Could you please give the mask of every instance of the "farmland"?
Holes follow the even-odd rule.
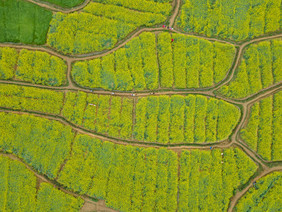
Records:
[[[253,1],[237,0],[233,1],[219,0],[210,1],[198,0],[184,0],[179,17],[178,16],[177,25],[186,32],[192,32],[209,36],[238,41],[249,39],[273,32],[277,31],[281,28],[280,17],[281,10],[279,9],[281,6],[281,1],[273,0],[265,0]]]
[[[0,158],[0,175],[1,179],[0,184],[1,189],[0,196],[0,207],[1,211],[17,211],[21,210],[28,211],[48,211],[52,210],[59,211],[76,211],[80,209],[83,203],[83,200],[79,198],[76,198],[59,190],[48,183],[42,181],[37,189],[37,177],[20,162],[1,155]]]
[[[255,151],[260,155],[266,160],[282,160],[282,153],[281,148],[278,147],[281,145],[281,98],[282,93],[278,91],[278,93],[263,99],[260,101],[255,103],[251,108],[251,112],[249,120],[245,128],[241,130],[241,136],[249,146],[249,147]]]
[[[0,48],[0,75],[0,79],[11,80],[11,79],[16,80],[51,86],[60,86],[66,83],[66,71],[67,67],[63,60],[57,57],[48,54],[44,52],[36,51],[31,51],[24,49],[19,52],[15,49],[11,48]]]
[[[281,100],[281,2],[274,0],[242,1],[210,0],[133,0],[0,0],[0,211],[67,211],[80,212],[95,211],[119,212],[154,211],[220,211],[224,212],[281,211],[281,173],[282,169]]]
[[[102,88],[106,90],[120,90],[124,91],[137,90],[152,90],[160,88],[202,88],[209,87],[222,81],[226,76],[232,64],[235,53],[235,48],[230,45],[217,42],[211,42],[191,36],[163,33],[156,35],[153,33],[145,32],[132,40],[123,47],[113,53],[103,57],[88,61],[80,61],[74,64],[72,71],[72,75],[75,82],[82,87],[93,88]]]
[[[264,41],[257,44],[251,45],[247,48],[243,55],[240,66],[238,68],[235,78],[229,84],[224,86],[219,89],[219,93],[232,98],[240,98],[247,97],[252,94],[254,94],[263,89],[265,89],[274,84],[281,82],[282,78],[281,70],[282,66],[281,60],[282,42],[281,40],[273,40],[269,41]]]

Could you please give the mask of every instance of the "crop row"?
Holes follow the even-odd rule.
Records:
[[[177,23],[185,32],[193,32],[213,37],[217,36],[224,39],[229,39],[237,41],[241,41],[263,35],[271,32],[278,31],[281,27],[280,21],[281,5],[281,1],[273,0],[259,0],[255,1],[245,0],[237,0],[233,1],[219,0],[210,1],[202,0],[185,0],[181,8]]]
[[[44,44],[46,41],[46,36],[48,29],[52,16],[51,10],[49,11],[36,5],[23,0],[10,0],[6,1],[0,1],[0,42],[10,42],[32,44]]]
[[[66,194],[47,183],[43,182],[38,186],[36,176],[24,166],[21,162],[12,160],[6,157],[0,156],[0,210],[3,211],[79,211],[83,203],[83,200],[79,198],[76,198],[68,194]]]
[[[34,83],[35,84],[40,84],[52,86],[58,86],[62,85],[66,83],[66,75],[67,67],[64,61],[56,56],[52,56],[47,53],[38,51],[32,51],[24,49],[19,52],[13,48],[0,48],[0,79],[11,80],[17,80]]]
[[[239,201],[235,208],[235,212],[248,211],[280,211],[282,206],[281,201],[282,179],[282,175],[281,172],[274,172],[258,180]]]
[[[244,154],[241,150],[234,148],[223,150],[215,149],[208,151],[191,150],[182,152],[179,159],[176,153],[170,150],[164,149],[147,148],[119,145],[93,138],[87,135],[77,134],[73,140],[74,131],[70,133],[70,128],[54,121],[29,115],[22,115],[6,113],[0,113],[3,123],[0,127],[0,149],[12,152],[29,164],[37,171],[53,179],[55,176],[59,183],[68,189],[100,199],[105,199],[108,206],[122,211],[150,211],[156,209],[160,211],[175,211],[177,207],[178,186],[179,188],[179,209],[188,211],[212,207],[216,204],[220,211],[225,211],[229,203],[229,199],[236,188],[245,183],[253,175],[257,168],[254,162]],[[58,172],[58,168],[53,168],[52,174],[44,169],[56,166],[59,167],[65,161],[63,168]],[[178,181],[178,161],[180,161],[180,181]],[[3,144],[11,146],[3,149]],[[26,129],[33,129],[28,134]],[[210,204],[205,204],[208,199]]]
[[[235,98],[241,98],[246,97],[272,85],[281,82],[282,78],[282,72],[281,74],[282,66],[281,52],[282,50],[282,41],[279,39],[275,39],[270,41],[264,41],[257,44],[252,44],[244,51],[243,57],[239,66],[232,81],[227,85],[225,85],[218,90],[218,92],[228,97]]]
[[[43,89],[0,84],[0,107],[39,112],[55,115],[61,115],[69,121],[74,124],[104,135],[118,138],[129,139],[133,138],[140,141],[144,141],[166,143],[201,143],[205,142],[210,143],[222,140],[227,139],[239,120],[240,114],[240,110],[235,106],[223,101],[198,95],[193,95],[183,96],[175,95],[171,97],[161,96],[139,98],[134,112],[133,98],[118,97],[81,92],[68,92],[54,91]]]
[[[161,33],[157,34],[148,32],[144,32],[139,36],[134,38],[123,47],[108,55],[93,60],[76,62],[73,66],[72,71],[72,76],[76,83],[82,87],[95,88],[102,88],[106,90],[151,90],[161,88],[201,88],[213,86],[223,80],[231,66],[235,54],[235,50],[234,46],[217,42],[213,43],[209,41],[191,36],[177,34]]]
[[[240,133],[243,140],[247,143],[250,148],[257,152],[265,159],[270,161],[275,160],[282,160],[282,154],[281,144],[282,132],[281,118],[282,110],[281,106],[282,98],[282,93],[281,91],[271,96],[263,99],[252,106],[251,109],[250,117],[246,126],[242,129]]]
[[[133,134],[135,139],[163,143],[202,143],[206,142],[209,143],[223,140],[228,138],[234,128],[239,120],[240,112],[235,106],[220,100],[199,95],[180,96],[176,95],[171,97],[163,96],[143,98],[139,98],[136,107],[136,117]]]
[[[140,12],[123,6],[123,4],[113,5],[103,1],[102,3],[89,3],[82,11],[69,14],[55,13],[51,22],[48,34],[47,44],[61,52],[68,54],[80,54],[103,50],[112,48],[116,44],[118,40],[122,39],[135,29],[141,26],[151,26],[165,21],[167,17],[157,11],[149,12]],[[171,5],[168,3],[158,3],[151,1],[145,1],[144,5],[148,4],[159,6],[168,6],[171,10]]]

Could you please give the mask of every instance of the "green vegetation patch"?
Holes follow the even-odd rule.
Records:
[[[179,211],[227,211],[230,199],[238,187],[248,182],[249,178],[256,172],[257,167],[255,163],[239,149],[235,148],[222,150],[216,149],[209,151],[202,151],[196,150],[186,151],[182,151],[180,161],[179,195]]]
[[[148,149],[130,146],[117,145],[107,142],[103,142],[85,135],[78,134],[74,143],[72,155],[67,162],[59,176],[58,181],[66,187],[83,194],[98,198],[105,199],[107,206],[123,211],[137,211],[141,210],[150,211],[156,208],[166,211],[175,211],[177,207],[177,184],[178,180],[177,173],[178,165],[176,153],[170,150],[149,148]]]
[[[32,51],[24,49],[18,53],[16,49],[5,47],[0,49],[0,79],[20,80],[21,81],[30,82],[36,84],[41,84],[51,86],[58,86],[66,84],[66,76],[67,66],[63,60],[57,57],[44,52],[36,51]]]
[[[71,127],[63,125],[57,121],[51,121],[47,119],[28,115],[22,115],[0,112],[0,149],[7,152],[11,152],[21,158],[27,163],[35,168],[39,172],[48,176],[49,178],[54,179],[61,165],[68,155],[71,149],[70,145],[74,137]]]
[[[267,88],[272,85],[281,82],[282,78],[282,60],[281,56],[282,48],[282,40],[274,40],[268,41],[263,41],[256,44],[252,44],[248,46],[244,53],[239,66],[235,73],[234,79],[227,85],[225,85],[218,90],[219,93],[228,97],[235,98],[242,98],[247,97],[258,92],[262,89]]]
[[[64,97],[64,93],[62,92],[50,90],[31,87],[20,86],[16,85],[0,84],[0,107],[9,108],[19,110],[27,110],[45,113],[52,114],[59,114],[63,106]]]
[[[240,199],[235,208],[235,211],[239,211],[237,212],[244,211],[277,211],[281,210],[282,206],[281,200],[282,180],[282,176],[281,172],[274,172],[258,180],[253,187],[250,188],[246,194]]]
[[[120,90],[124,91],[135,90],[151,90],[161,88],[199,88],[210,87],[218,83],[224,79],[231,67],[235,52],[234,46],[217,42],[213,43],[204,39],[200,39],[192,36],[165,33],[161,33],[156,36],[154,33],[146,32],[135,38],[134,38],[123,47],[108,55],[89,61],[80,61],[75,63],[72,68],[72,76],[76,83],[82,87],[95,88],[102,88],[106,90]]]
[[[47,41],[48,45],[66,54],[81,54],[104,50],[105,49],[111,49],[116,44],[118,40],[125,38],[129,33],[138,27],[143,26],[151,26],[165,21],[167,17],[165,15],[154,12],[153,13],[145,11],[141,12],[122,6],[122,4],[112,5],[105,4],[107,2],[103,2],[104,4],[98,3],[90,3],[84,8],[82,12],[77,12],[69,14],[58,13],[54,14],[51,22]],[[166,5],[166,3],[161,3],[149,2],[155,5]],[[132,2],[128,3],[132,5]],[[171,10],[171,5],[169,4],[170,8]]]
[[[0,156],[0,210],[3,211],[73,211],[79,211],[84,201],[80,198],[76,198],[59,190],[53,186],[47,183],[40,183],[38,186],[36,176],[21,163],[21,162],[9,159],[8,157]]]
[[[0,2],[0,42],[9,42],[31,44],[44,44],[46,41],[46,36],[48,29],[52,16],[52,12],[45,9],[34,4],[27,2],[23,0],[6,0]]]
[[[250,117],[247,124],[240,132],[242,139],[247,143],[250,148],[258,153],[264,159],[269,161],[282,160],[282,151],[281,147],[282,143],[282,131],[281,118],[282,110],[281,106],[282,100],[282,92],[278,92],[278,93],[263,99],[252,106],[251,109]]]
[[[177,25],[187,32],[193,32],[206,35],[210,37],[217,36],[224,39],[228,39],[238,41],[249,39],[272,32],[277,31],[281,29],[280,16],[281,1],[277,0],[259,0],[253,1],[247,0],[236,0],[232,1],[226,0],[184,0],[182,5],[180,14],[177,21]]]
[[[45,2],[43,1],[47,2],[60,6],[64,8],[71,8],[77,6],[81,4],[85,1],[87,0],[39,0],[43,2]]]

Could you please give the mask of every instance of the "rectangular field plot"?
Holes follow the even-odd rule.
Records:
[[[45,85],[52,86],[60,86],[66,84],[66,78],[67,66],[65,62],[61,59],[57,57],[44,52],[38,51],[32,51],[24,49],[19,51],[15,49],[6,47],[2,48],[0,46],[0,79],[11,80],[16,80]]]
[[[44,44],[46,41],[46,36],[48,29],[52,16],[52,12],[34,4],[27,2],[23,0],[10,0],[6,1],[0,1],[0,42],[9,42],[29,44]]]
[[[277,0],[258,0],[254,1],[248,0],[236,0],[232,1],[226,0],[215,0],[211,1],[201,0],[184,0],[180,9],[179,16],[176,24],[186,32],[193,33],[203,34],[209,37],[217,37],[230,40],[241,41],[249,39],[280,30],[281,28],[280,17],[281,9],[281,1]]]

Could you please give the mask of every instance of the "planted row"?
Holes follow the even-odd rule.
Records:
[[[218,83],[224,79],[231,67],[235,52],[234,46],[217,42],[213,43],[209,41],[190,36],[177,34],[161,33],[156,36],[154,33],[144,32],[139,36],[134,38],[123,47],[108,55],[93,60],[76,62],[73,66],[72,71],[72,76],[75,82],[82,87],[93,88],[102,88],[106,90],[120,90],[124,91],[137,90],[154,90],[160,88],[197,88],[210,87]]]
[[[180,96],[176,95],[171,97],[164,96],[160,96],[143,98],[139,98],[136,107],[136,115],[133,135],[136,140],[142,140],[151,142],[170,143],[210,143],[227,139],[239,120],[240,114],[240,110],[233,105],[223,101],[212,98],[208,98],[204,96],[196,95]]]
[[[32,3],[22,0],[11,0],[7,1],[0,1],[0,42],[11,42],[29,44],[36,44],[38,45],[46,43],[46,36],[48,29],[52,16],[52,12],[47,10]]]
[[[101,142],[100,140],[92,138],[88,136],[79,134],[76,138],[73,147],[73,151],[71,156],[65,165],[58,178],[58,182],[71,189],[82,194],[86,194],[92,197],[106,200],[107,206],[122,211],[151,211],[155,208],[164,211],[175,211],[177,207],[177,184],[178,180],[177,175],[177,154],[172,151],[164,149],[143,148],[128,146],[118,145],[108,142]]]
[[[90,3],[80,12],[76,12],[68,14],[58,13],[54,14],[50,26],[48,34],[47,44],[52,47],[65,54],[81,54],[104,50],[105,49],[110,49],[120,40],[124,38],[135,29],[142,26],[151,26],[165,21],[167,17],[166,16],[155,11],[151,12],[140,12],[129,8],[120,4],[109,5],[104,1],[100,3]],[[160,6],[164,5],[168,5],[171,11],[171,5],[167,3],[160,3],[150,2],[151,4]],[[150,3],[147,0],[144,4]]]
[[[240,135],[250,148],[255,151],[260,155],[266,160],[270,161],[281,160],[282,158],[281,142],[282,132],[281,118],[282,110],[281,106],[282,100],[282,92],[278,92],[278,93],[263,99],[260,101],[255,103],[251,108],[250,117],[246,126],[240,131]]]
[[[252,44],[244,51],[243,57],[239,66],[235,73],[235,77],[229,84],[225,85],[218,90],[219,93],[228,97],[235,98],[243,98],[255,93],[272,85],[281,82],[282,78],[281,69],[282,71],[282,61],[281,57],[282,45],[282,40],[272,40],[270,41],[263,41],[257,44]]]
[[[200,0],[184,0],[180,10],[180,14],[177,21],[177,25],[187,32],[193,32],[206,35],[207,36],[212,37],[216,36],[225,39],[229,39],[239,41],[249,39],[269,33],[277,31],[281,29],[280,19],[281,7],[281,1],[273,0],[261,0],[255,1],[247,0],[236,0],[232,1],[216,0],[212,1]]]
[[[182,151],[180,159],[179,197],[179,206],[178,211],[227,211],[231,197],[233,196],[235,191],[240,185],[244,185],[256,171],[257,167],[255,163],[239,149],[235,148],[222,150],[216,149],[209,151],[201,151],[197,150],[187,151]]]
[[[35,84],[39,84],[53,86],[58,86],[66,84],[66,75],[67,67],[64,61],[56,56],[52,56],[47,53],[38,51],[32,51],[24,49],[19,52],[15,49],[11,48],[0,48],[0,79],[18,80],[23,81],[30,82]]]
[[[0,157],[0,211],[79,211],[82,206],[83,202],[82,198],[76,198],[57,189],[53,186],[49,184],[44,182],[37,185],[37,181],[36,176],[21,163],[22,162],[12,160],[7,157],[1,156]]]

